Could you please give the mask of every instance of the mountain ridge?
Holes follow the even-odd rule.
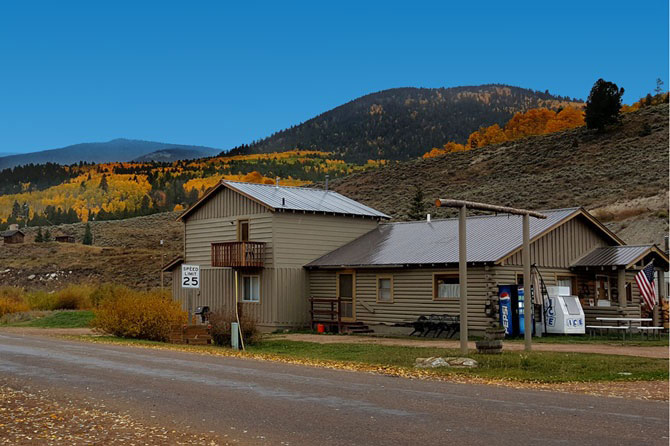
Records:
[[[80,143],[58,148],[0,157],[0,170],[26,164],[36,164],[55,163],[63,165],[67,165],[80,162],[97,163],[127,161],[161,150],[178,149],[201,153],[203,157],[210,156],[219,152],[221,150],[210,147],[169,143],[121,138],[117,138],[104,142],[96,142]]]
[[[420,156],[434,147],[440,147],[448,141],[465,142],[470,134],[481,127],[496,124],[503,125],[517,112],[540,107],[556,109],[567,106],[582,107],[583,101],[523,88],[500,84],[434,88],[401,87],[371,93],[349,101],[297,125],[284,129],[258,141],[232,149],[230,153],[234,154],[279,152],[294,149],[327,151],[336,153],[349,161],[360,162],[370,159],[406,160]]]

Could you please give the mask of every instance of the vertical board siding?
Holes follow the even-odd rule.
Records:
[[[270,212],[268,208],[224,186],[220,189],[186,219],[188,221],[203,220],[226,217],[235,216],[268,213]]]
[[[577,216],[551,231],[531,244],[531,262],[548,267],[568,268],[574,262],[595,248],[608,245],[608,241],[595,231],[582,216]],[[504,265],[522,265],[522,252],[518,251],[504,261]]]
[[[301,269],[289,268],[282,268],[277,270],[273,268],[266,268],[258,273],[260,277],[260,303],[241,303],[241,311],[244,316],[251,318],[264,328],[295,327],[308,325],[309,313],[307,295],[308,286],[306,272]],[[230,268],[201,268],[201,289],[185,289],[180,286],[181,266],[173,271],[173,298],[181,303],[183,309],[188,312],[188,302],[190,297],[192,310],[199,306],[208,305],[212,311],[234,312],[235,292],[234,270]],[[239,282],[238,289],[240,301],[242,295],[241,280],[242,272],[238,277]]]
[[[340,247],[377,227],[378,223],[376,219],[347,216],[337,216],[318,214],[283,212],[273,213],[275,260],[277,265],[283,267],[300,267]]]

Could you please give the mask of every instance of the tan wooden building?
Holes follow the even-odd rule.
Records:
[[[391,223],[388,216],[332,191],[222,181],[178,218],[184,223],[184,254],[165,269],[173,272],[173,295],[188,310],[205,304],[213,310],[234,308],[237,276],[237,295],[245,314],[251,316],[265,330],[304,326],[311,323],[310,297],[320,301],[315,308],[327,312],[334,304],[323,299],[334,300],[337,316],[347,324],[366,324],[378,332],[425,314],[459,314],[457,219]],[[635,316],[640,314],[640,296],[633,275],[654,258],[661,284],[668,267],[668,257],[653,245],[629,246],[582,208],[546,210],[547,220],[531,220],[531,262],[537,266],[546,285],[570,286],[572,294],[579,296],[589,324],[597,316]],[[522,233],[520,216],[491,215],[468,217],[468,320],[470,329],[476,333],[497,319],[498,286],[516,284],[522,279],[521,251]],[[181,288],[181,263],[200,265],[201,284],[198,290]]]

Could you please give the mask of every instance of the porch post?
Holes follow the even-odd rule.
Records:
[[[465,204],[460,208],[459,215],[459,277],[460,299],[460,350],[463,355],[467,355],[468,351],[468,309],[467,300],[468,296],[467,291],[467,255],[466,232],[466,219],[467,209]]]
[[[659,315],[658,320],[658,326],[663,326],[664,320],[663,322],[662,309],[662,303],[668,296],[666,295],[667,291],[665,281],[665,272],[661,267],[658,271],[658,287],[659,291],[658,296],[659,302],[657,306]]]
[[[618,296],[619,306],[621,310],[625,309],[627,305],[626,298],[626,268],[621,266],[618,270]]]
[[[530,246],[530,236],[529,221],[530,215],[527,213],[523,215],[523,242],[522,255],[524,286],[524,330],[525,350],[529,352],[532,348],[532,321],[534,313],[534,309],[530,291],[531,285],[531,269]]]

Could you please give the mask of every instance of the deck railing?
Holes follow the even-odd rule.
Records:
[[[211,263],[213,267],[251,268],[263,268],[265,255],[265,242],[240,241],[241,242],[230,242],[212,243],[211,248]]]
[[[338,333],[341,333],[342,329],[342,323],[340,307],[342,302],[340,298],[318,298],[310,297],[311,330],[315,329],[316,324],[322,323],[338,327]]]

